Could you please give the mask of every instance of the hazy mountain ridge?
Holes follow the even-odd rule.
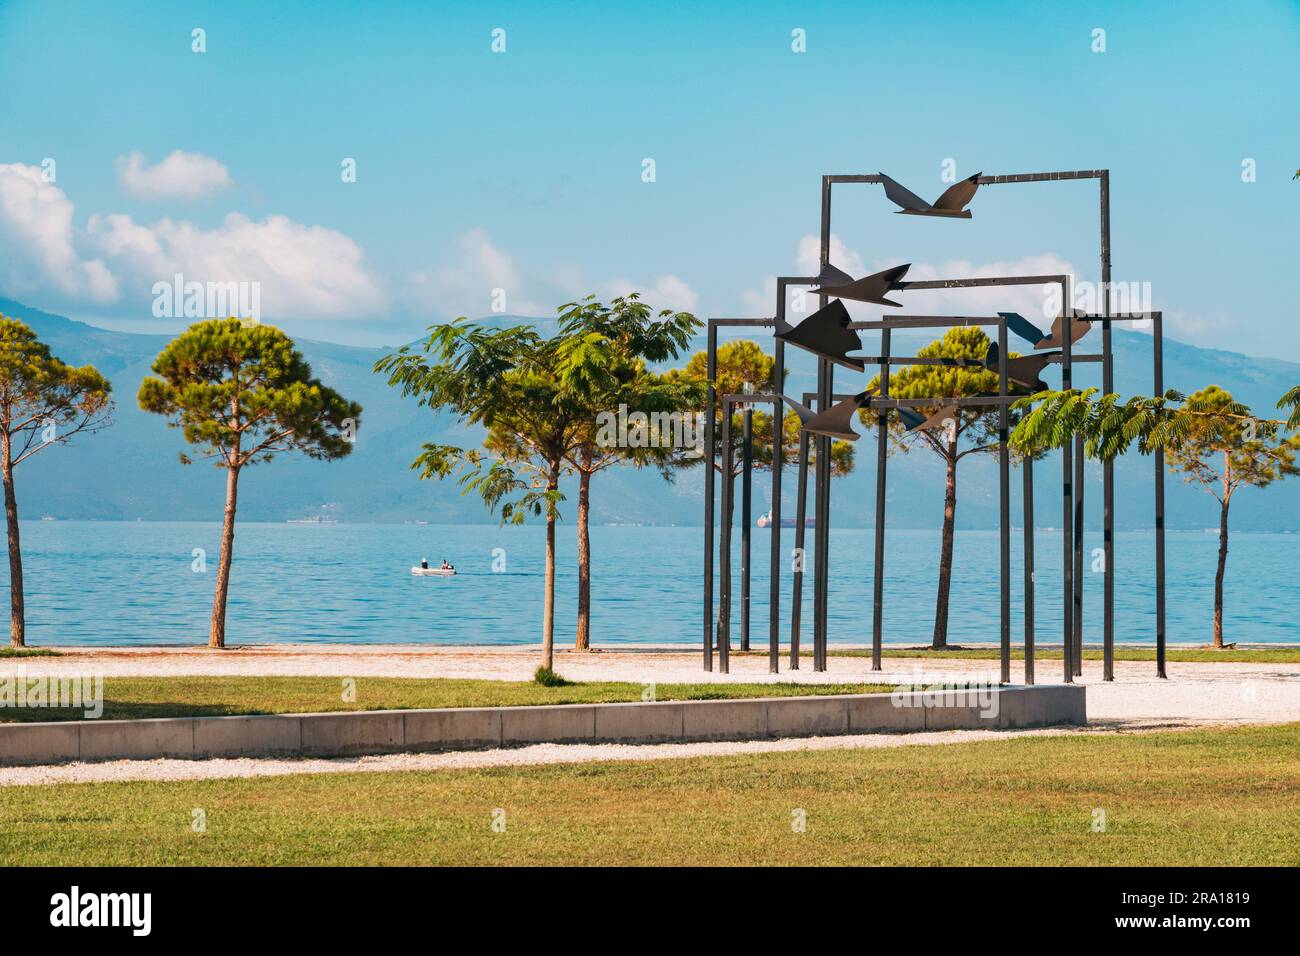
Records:
[[[92,363],[112,379],[117,407],[112,426],[37,455],[17,471],[20,514],[26,518],[126,520],[219,520],[223,501],[223,476],[208,463],[181,466],[177,455],[186,447],[179,433],[137,407],[135,393],[168,336],[110,331],[0,298],[0,312],[27,322],[61,359],[76,364]],[[400,396],[370,369],[389,350],[298,339],[298,344],[318,376],[364,407],[356,448],[348,459],[328,464],[291,456],[249,469],[241,486],[240,515],[246,520],[280,521],[327,513],[343,521],[494,522],[476,498],[462,497],[455,481],[420,482],[408,467],[424,442],[475,444],[479,435],[445,414],[435,414]],[[613,469],[593,482],[593,520],[599,523],[699,525],[702,515],[703,473],[697,466],[666,483],[654,470]],[[1271,414],[1276,398],[1300,380],[1300,364],[1201,348],[1165,339],[1165,385],[1190,391],[1215,381],[1263,415]],[[941,517],[943,475],[935,456],[916,451],[890,459],[889,520],[892,527],[936,527]],[[1300,530],[1300,478],[1261,491],[1246,488],[1233,504],[1233,528],[1240,530]],[[996,524],[996,470],[993,458],[966,458],[959,472],[958,525],[989,528]],[[872,515],[875,443],[871,435],[857,445],[858,469],[837,482],[832,496],[838,524],[864,526]],[[1134,456],[1118,464],[1116,520],[1120,528],[1151,526],[1151,460]],[[1115,332],[1117,389],[1124,395],[1151,392],[1150,336],[1135,332]],[[1200,528],[1218,524],[1214,501],[1171,476],[1167,479],[1169,527]],[[1060,525],[1059,470],[1054,457],[1037,467],[1036,515],[1040,526]],[[813,388],[811,358],[790,353],[788,395]],[[1100,466],[1089,463],[1089,526],[1100,524]],[[755,477],[754,515],[768,508],[769,473]],[[919,349],[931,336],[895,334],[894,354]],[[783,486],[787,512],[793,507],[794,472],[790,470]],[[1080,385],[1093,384],[1096,367],[1075,372]],[[837,374],[837,391],[854,387],[843,371]],[[575,488],[569,487],[565,516],[571,522]],[[1019,474],[1013,477],[1013,507],[1018,508]],[[493,323],[521,320],[494,315]]]

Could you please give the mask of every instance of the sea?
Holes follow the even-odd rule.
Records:
[[[544,542],[542,526],[246,523],[237,526],[227,627],[228,643],[324,642],[507,645],[539,641],[543,598]],[[155,645],[203,643],[206,639],[221,531],[217,523],[34,520],[21,522],[29,644],[37,645]],[[703,632],[701,527],[597,527],[592,530],[592,638],[595,646],[647,642],[700,646]],[[1300,642],[1297,608],[1300,535],[1233,533],[1228,561],[1224,639],[1252,643]],[[940,545],[939,531],[890,530],[886,534],[884,629],[888,645],[928,644],[931,636]],[[957,529],[948,642],[997,642],[999,632],[998,532]],[[1210,640],[1217,535],[1203,531],[1169,531],[1167,535],[1168,637],[1172,643]],[[871,633],[873,531],[835,528],[830,533],[829,641],[833,644],[867,644]],[[1116,641],[1147,644],[1155,639],[1153,533],[1117,532],[1115,548]],[[1061,640],[1061,532],[1042,528],[1035,533],[1036,633],[1043,644]],[[556,645],[572,642],[577,604],[576,532],[572,522],[561,522],[558,533]],[[758,648],[768,641],[771,528],[752,531],[751,641]],[[1102,562],[1100,532],[1085,537],[1085,640],[1101,641]],[[790,636],[792,529],[782,529],[780,634]],[[1013,638],[1022,634],[1022,531],[1012,533]],[[740,537],[737,531],[733,561],[733,641],[741,638]],[[409,571],[422,560],[452,562],[459,572],[453,578],[415,577]],[[806,566],[802,633],[811,635],[811,559]],[[0,580],[7,591],[8,563],[0,561]]]

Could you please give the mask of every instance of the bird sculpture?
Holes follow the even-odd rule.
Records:
[[[978,187],[979,173],[953,184],[931,205],[885,174],[880,174],[887,198],[900,207],[897,214],[969,219],[973,214],[964,208],[971,200]]]

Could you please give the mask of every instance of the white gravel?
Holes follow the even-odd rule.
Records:
[[[1264,724],[1300,721],[1300,664],[1169,663],[1167,680],[1156,679],[1152,662],[1116,662],[1116,681],[1102,683],[1099,662],[1087,662],[1082,682],[1088,685],[1089,729],[1017,731],[958,731],[901,735],[883,734],[741,742],[644,745],[539,745],[516,749],[435,754],[406,754],[327,760],[242,759],[125,761],[0,769],[0,786],[138,779],[179,780],[332,772],[363,772],[530,765],[576,761],[633,760],[797,750],[929,745],[1026,735],[1146,731],[1214,725]],[[528,679],[538,660],[538,648],[526,646],[505,648],[327,645],[252,646],[217,653],[204,648],[60,648],[61,656],[0,661],[0,673],[55,674],[102,674],[110,684],[113,676],[216,675],[286,675],[430,677]],[[988,678],[996,661],[888,658],[881,673],[872,673],[864,658],[829,657],[827,673],[798,670],[769,675],[765,656],[733,657],[730,675],[702,672],[699,651],[645,646],[586,653],[557,653],[556,669],[570,679],[646,682],[823,682],[918,683],[959,675]],[[1039,683],[1060,681],[1061,661],[1041,661],[1037,669]],[[1013,661],[1013,682],[1021,681],[1020,663]]]

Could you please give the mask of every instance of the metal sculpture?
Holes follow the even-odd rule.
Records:
[[[841,300],[837,299],[818,310],[797,325],[792,325],[783,319],[777,319],[775,337],[779,340],[809,352],[826,360],[858,372],[864,371],[865,365],[863,358],[850,358],[847,353],[862,351],[862,344],[859,336],[847,328],[851,318]]]
[[[955,404],[949,404],[943,406],[927,417],[912,409],[899,408],[899,417],[907,427],[908,432],[928,431],[941,427],[948,420],[956,421],[959,411],[959,406]]]
[[[1006,361],[1008,375],[1011,380],[1036,392],[1047,390],[1049,386],[1037,376],[1049,364],[1063,362],[1063,353],[1059,351],[1053,352],[1038,352],[1023,356],[1008,357]],[[999,344],[994,342],[989,345],[984,364],[991,371],[996,371],[999,366]]]
[[[982,172],[966,178],[950,186],[933,205],[928,203],[885,174],[879,173],[888,199],[901,207],[895,214],[971,219],[973,214],[964,208],[975,195]]]
[[[814,294],[830,296],[869,303],[893,306],[902,305],[884,297],[887,292],[906,288],[907,284],[900,281],[910,267],[909,263],[898,266],[855,280],[826,285],[810,291]],[[840,270],[834,269],[836,273],[847,278]]]
[[[860,436],[851,428],[852,420],[862,406],[876,393],[876,389],[869,389],[840,402],[823,412],[817,413],[803,405],[787,397],[786,402],[798,415],[803,431],[813,434],[856,443]]]
[[[998,314],[1005,319],[1010,330],[1031,344],[1034,349],[1060,349],[1063,345],[1061,331],[1064,321],[1062,316],[1054,318],[1050,333],[1044,333],[1035,325],[1017,313],[999,312]],[[1081,313],[1075,312],[1071,318],[1070,327],[1071,344],[1077,342],[1088,334],[1091,330],[1092,323],[1083,318]]]
[[[995,318],[905,316],[879,322],[844,322],[838,308],[830,314],[835,324],[827,326],[833,335],[869,328],[880,329],[882,356],[848,356],[859,347],[844,337],[831,349],[823,340],[791,342],[818,356],[817,390],[804,395],[822,413],[805,406],[801,424],[814,424],[815,431],[801,428],[795,547],[802,553],[808,486],[815,488],[817,529],[814,561],[813,652],[815,670],[826,668],[830,472],[828,455],[831,437],[858,438],[849,426],[857,408],[846,405],[833,420],[831,402],[858,402],[862,396],[835,395],[833,370],[836,365],[863,371],[868,364],[880,364],[879,394],[858,404],[876,411],[880,444],[877,476],[875,605],[873,611],[873,670],[880,667],[886,429],[889,412],[899,413],[908,429],[934,428],[951,412],[949,399],[899,400],[887,398],[890,364],[967,364],[998,369],[1001,381],[998,396],[974,396],[957,400],[956,409],[972,405],[1000,406],[999,436],[1006,447],[1011,366],[1029,388],[1042,387],[1038,374],[1047,363],[1062,364],[1062,389],[1072,388],[1072,363],[1100,363],[1103,393],[1114,392],[1112,327],[1115,320],[1153,323],[1156,393],[1163,391],[1161,313],[1114,314],[1110,310],[1110,241],[1109,174],[1105,169],[967,177],[930,206],[881,173],[822,176],[819,275],[777,280],[777,319],[709,320],[709,397],[716,368],[716,325],[778,326],[786,337],[797,328],[784,323],[786,285],[811,285],[826,310],[830,296],[897,307],[885,294],[896,289],[949,289],[1059,282],[1062,303],[1070,303],[1070,276],[1053,276],[903,281],[907,264],[857,280],[830,264],[832,187],[838,184],[878,184],[908,214],[970,218],[963,209],[978,186],[1096,179],[1099,185],[1101,237],[1101,311],[1095,315],[1071,311],[1057,318],[1047,336],[1017,313],[1001,313]],[[1082,672],[1083,447],[1078,437],[1061,449],[1064,567],[1064,678],[1067,683]],[[890,329],[951,327],[958,325],[998,325],[998,347],[985,361],[890,357]],[[1103,539],[1107,572],[1103,578],[1103,678],[1113,680],[1114,589],[1113,462],[1103,462]],[[1157,677],[1165,677],[1164,474],[1161,454],[1155,460],[1156,632]],[[1025,461],[1025,682],[1033,683],[1032,462]],[[713,468],[709,469],[705,500],[705,667],[712,669]],[[777,672],[777,631],[779,534],[772,535],[770,670]],[[1004,519],[1002,593],[1003,680],[1009,676],[1007,526]],[[1101,354],[1072,355],[1072,347],[1097,322],[1102,328]],[[786,339],[778,335],[775,346],[778,379],[774,393],[761,398],[779,408],[785,400],[782,353]],[[791,628],[791,667],[798,667],[800,590],[795,590]],[[1008,358],[1006,332],[1025,338],[1040,354]],[[1002,513],[1007,516],[1006,454],[1000,456]],[[779,446],[773,477],[774,493],[780,486]],[[816,483],[808,482],[809,461],[816,460]],[[719,645],[722,669],[727,670],[726,644]],[[926,419],[916,409],[933,408],[945,404]],[[713,415],[708,418],[705,432],[712,436]],[[799,563],[794,574],[797,584],[802,575]],[[805,335],[819,331],[815,323]]]

